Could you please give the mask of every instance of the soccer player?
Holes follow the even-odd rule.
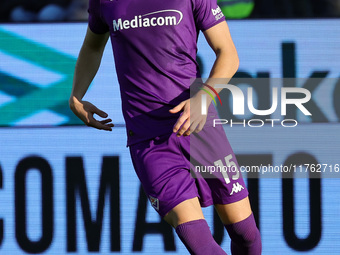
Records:
[[[215,0],[174,0],[170,1],[150,0],[89,0],[89,22],[87,32],[76,65],[72,93],[69,101],[71,110],[87,125],[102,130],[112,131],[112,121],[106,113],[89,102],[82,100],[99,67],[103,51],[109,37],[113,48],[116,70],[120,86],[123,112],[126,123],[128,142],[132,160],[135,170],[152,205],[162,218],[174,227],[178,235],[191,254],[206,255],[226,254],[214,240],[200,207],[214,205],[230,236],[232,253],[257,255],[261,253],[261,237],[254,220],[248,198],[248,194],[233,152],[222,128],[213,128],[210,122],[216,111],[209,96],[207,101],[208,115],[201,115],[201,98],[205,91],[212,93],[219,92],[214,89],[217,79],[222,79],[226,82],[233,76],[238,67],[238,57],[225,19]],[[194,80],[200,76],[196,60],[197,46],[198,31],[202,32],[217,57],[205,85]],[[204,178],[199,171],[194,179],[190,171],[194,166],[228,166],[229,170],[218,178]],[[101,120],[94,119],[94,114],[101,116]],[[190,95],[190,91],[195,89],[197,93]]]

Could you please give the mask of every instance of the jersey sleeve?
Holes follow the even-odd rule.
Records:
[[[224,14],[222,12],[220,8],[217,4],[217,0],[193,0],[193,11],[196,24],[196,26],[199,30],[204,31],[225,20]]]
[[[100,0],[89,0],[89,4],[88,13],[89,13],[88,24],[91,31],[97,34],[101,34],[105,33],[109,31],[109,27],[108,26],[103,20],[101,16],[100,7]]]

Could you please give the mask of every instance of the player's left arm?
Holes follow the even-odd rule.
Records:
[[[203,33],[208,43],[214,52],[215,52],[216,58],[208,79],[205,83],[212,87],[216,84],[227,84],[236,72],[239,66],[239,58],[228,27],[227,23],[224,21],[204,31]],[[199,92],[195,94],[195,96],[188,100],[182,102],[174,108],[170,110],[171,113],[175,113],[183,110],[183,112],[172,130],[179,136],[184,135],[189,135],[193,132],[197,132],[201,131],[206,121],[206,116],[201,115],[201,94],[206,92],[199,90]],[[210,97],[207,97],[208,105],[209,106],[212,100]],[[222,89],[216,89],[218,94]]]
[[[239,65],[239,60],[237,52],[230,33],[229,28],[226,22],[224,21],[203,32],[208,43],[215,53],[216,55],[216,59],[210,73],[209,79],[205,82],[213,87],[215,84],[223,82],[223,84],[227,84],[234,75],[238,69]]]

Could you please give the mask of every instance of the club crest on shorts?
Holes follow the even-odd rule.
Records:
[[[159,209],[159,200],[158,199],[151,196],[149,196],[149,199],[151,203],[152,207],[158,211]]]
[[[232,192],[229,194],[232,195],[235,193],[238,193],[239,192],[243,189],[245,188],[237,182],[235,183],[233,183]]]

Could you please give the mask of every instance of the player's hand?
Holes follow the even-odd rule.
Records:
[[[171,108],[170,113],[177,113],[183,111],[181,115],[174,126],[173,132],[177,133],[178,137],[183,135],[187,136],[194,132],[198,133],[202,130],[206,122],[207,115],[201,115],[201,100],[200,96],[195,96],[190,99],[186,100],[182,102],[172,109]]]
[[[70,107],[71,109],[77,117],[81,119],[87,126],[93,127],[101,130],[112,131],[112,127],[115,125],[111,123],[113,121],[109,118],[107,113],[99,109],[94,105],[91,102],[79,100],[73,96],[70,100]],[[101,120],[97,120],[94,118],[94,114],[98,115],[99,116],[105,119]]]

